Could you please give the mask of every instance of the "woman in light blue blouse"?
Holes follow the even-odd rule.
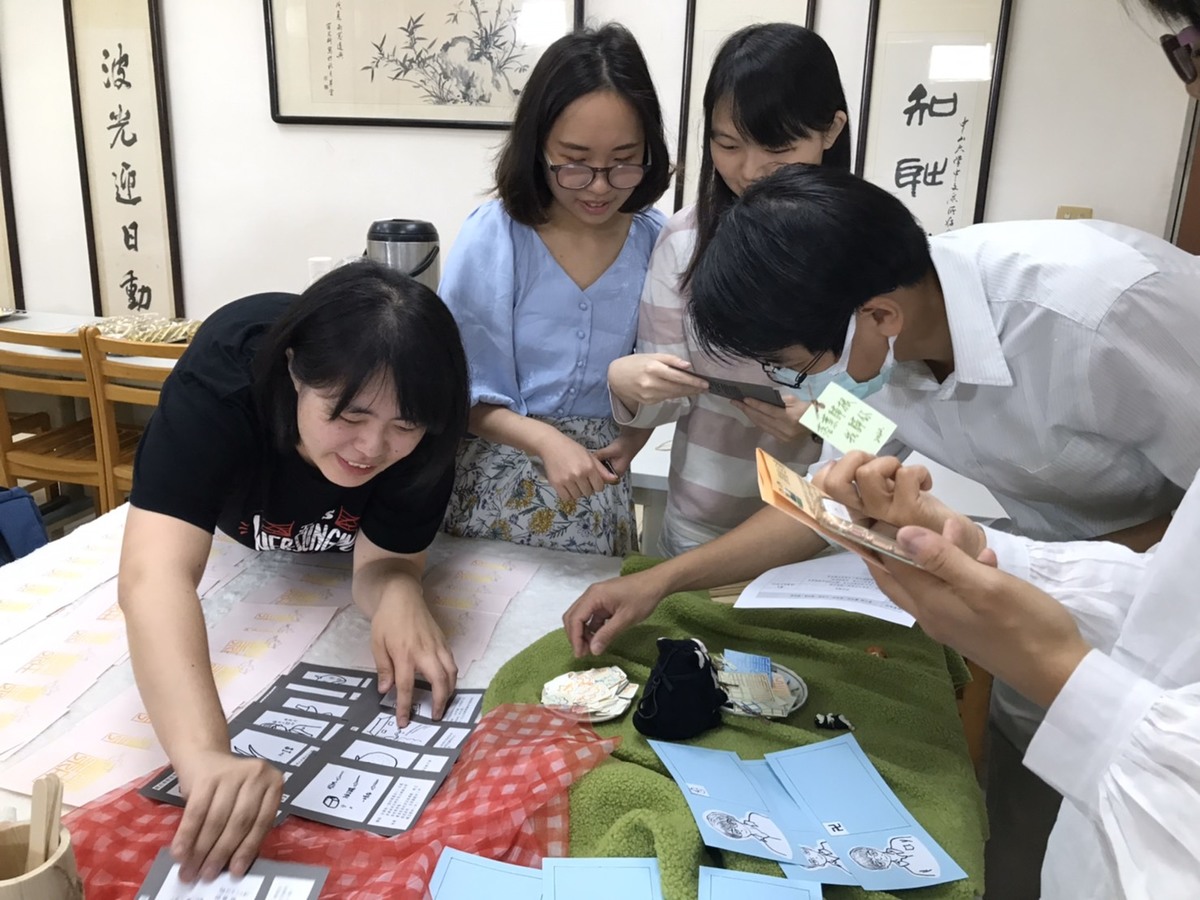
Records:
[[[608,363],[631,352],[636,338],[638,305],[649,257],[665,217],[650,206],[664,193],[670,174],[659,104],[640,47],[625,28],[610,25],[565,36],[548,48],[532,72],[519,101],[512,129],[497,163],[497,199],[480,206],[465,222],[449,255],[439,292],[456,317],[468,355],[472,384],[471,434],[460,448],[454,492],[446,518],[446,530],[455,535],[497,538],[536,546],[619,555],[636,548],[631,489],[626,473],[637,446],[613,421],[606,380]]]

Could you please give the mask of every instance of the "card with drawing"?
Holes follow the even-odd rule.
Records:
[[[410,722],[402,728],[397,725],[394,710],[381,705],[374,672],[301,663],[279,679],[259,701],[246,708],[230,722],[231,747],[236,754],[268,760],[282,772],[286,783],[277,821],[291,814],[342,827],[393,835],[409,829],[448,774],[480,715],[482,691],[459,691],[453,696],[441,721],[432,719],[432,692],[427,684],[417,683]],[[155,776],[140,792],[147,797],[181,806],[183,802],[173,770],[168,769]]]
[[[180,865],[172,860],[169,848],[164,847],[159,852],[145,880],[136,895],[137,900],[317,900],[330,871],[324,867],[257,859],[244,877],[235,878],[226,871],[212,881],[185,883],[179,879]]]
[[[849,734],[790,750],[767,754],[765,760],[787,790],[823,828],[830,850],[860,885],[869,890],[889,890],[927,886],[966,878],[966,873],[930,836],[887,785],[854,738]],[[797,873],[784,870],[791,878]]]
[[[938,884],[965,878],[965,873],[923,828],[888,787],[851,734],[803,747],[769,754],[763,760],[743,761],[736,753],[656,741],[648,741],[681,789],[706,845],[769,859],[779,864],[788,878],[802,881],[863,886],[871,890],[889,890]]]
[[[802,476],[798,475],[759,447],[756,452],[760,495],[764,501],[800,521],[835,543],[859,555],[870,565],[881,566],[879,554],[916,566],[915,562],[897,543],[893,537],[854,521],[850,512]]]

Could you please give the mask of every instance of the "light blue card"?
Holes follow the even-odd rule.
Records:
[[[769,676],[772,671],[770,658],[765,656],[747,653],[726,648],[723,654],[723,666],[727,671],[742,673],[765,674]]]
[[[544,858],[543,864],[542,900],[663,900],[658,862],[656,858]],[[479,894],[490,900],[495,900],[491,895]]]
[[[698,900],[824,900],[819,883],[803,883],[767,876],[706,867],[700,867],[700,874]]]
[[[763,796],[756,781],[745,769],[744,763],[736,753],[650,740],[650,744],[680,787],[705,844],[778,862],[792,861],[796,853],[780,824],[775,821],[771,805]],[[781,785],[778,793],[785,795]]]
[[[850,873],[848,867],[833,850],[820,823],[809,810],[795,801],[764,760],[742,761],[743,769],[754,782],[767,805],[770,814],[790,840],[793,852],[791,862],[779,861],[786,876],[793,879],[833,884],[858,885],[859,881]]]
[[[477,900],[482,896],[491,900],[538,900],[542,897],[543,874],[541,870],[495,861],[446,847],[442,853],[431,879],[429,892],[434,900]]]
[[[890,890],[932,885],[966,878],[966,874],[916,821],[883,780],[852,735],[844,735],[821,743],[766,755],[766,761],[792,797],[821,825],[830,847],[846,869],[865,889]]]

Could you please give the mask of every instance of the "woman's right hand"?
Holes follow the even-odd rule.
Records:
[[[202,879],[210,882],[227,867],[235,877],[244,875],[254,861],[277,813],[283,789],[283,778],[279,770],[264,760],[240,757],[227,750],[200,751],[176,766],[181,791],[186,801],[184,813],[171,845],[172,856],[180,865],[180,879],[186,882]]]
[[[708,383],[702,378],[688,371],[691,367],[691,363],[675,355],[662,353],[631,354],[617,359],[610,364],[608,371],[608,382],[611,389],[627,406],[653,405],[668,400],[699,395],[708,389]]]
[[[619,477],[608,470],[598,458],[574,440],[557,431],[537,448],[549,482],[561,499],[577,500],[601,492],[607,485],[619,482]]]

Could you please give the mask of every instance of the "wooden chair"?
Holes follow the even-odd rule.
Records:
[[[54,428],[44,428],[49,420],[42,415],[10,416],[6,393],[12,391],[85,400],[92,406],[92,393],[80,332],[50,333],[0,328],[0,482],[9,487],[16,486],[19,479],[31,479],[39,483],[69,483],[95,487],[98,510],[105,510],[97,425],[91,416]],[[40,431],[15,441],[15,436],[32,424]]]
[[[101,452],[101,472],[108,509],[119,505],[132,486],[133,460],[143,429],[139,426],[117,423],[115,403],[157,407],[162,385],[171,371],[171,365],[148,363],[147,358],[175,361],[182,355],[188,345],[140,342],[102,336],[95,325],[82,328],[84,352],[95,397],[95,406]]]
[[[971,660],[965,660],[973,680],[958,691],[958,708],[970,755],[978,778],[982,778],[985,769],[992,675]]]

